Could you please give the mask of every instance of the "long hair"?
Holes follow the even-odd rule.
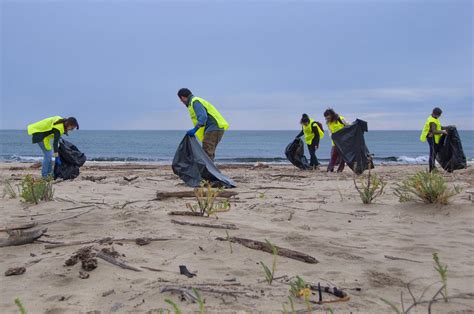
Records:
[[[300,121],[301,124],[306,123],[308,123],[310,121],[309,117],[305,112],[304,114],[303,112],[302,117]]]
[[[339,120],[339,116],[332,108],[328,108],[324,113],[324,117],[330,116],[330,121],[333,122]]]
[[[64,126],[64,131],[67,136],[68,134],[67,126],[71,126],[77,129],[79,129],[79,125],[77,119],[73,117],[71,117],[64,119],[60,119],[55,122],[54,125],[61,124],[65,125]]]

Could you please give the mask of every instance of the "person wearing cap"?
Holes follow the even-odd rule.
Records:
[[[429,145],[429,173],[436,169],[436,156],[439,150],[439,144],[442,136],[447,134],[446,127],[442,126],[439,119],[442,113],[442,109],[435,107],[432,111],[431,115],[427,119],[422,130],[420,137],[420,141],[424,142],[427,141]]]
[[[32,143],[39,145],[44,155],[41,172],[43,179],[51,175],[53,171],[52,158],[54,154],[55,160],[55,164],[59,165],[61,164],[61,160],[58,154],[59,140],[63,134],[68,135],[68,132],[74,129],[79,129],[78,121],[74,117],[64,118],[57,116],[53,116],[31,124],[27,126],[28,134],[32,136]],[[51,147],[51,140],[53,140],[53,150]]]
[[[318,160],[316,155],[316,151],[319,147],[320,139],[324,138],[324,132],[318,122],[311,119],[307,114],[303,113],[300,122],[302,129],[300,133],[295,138],[300,138],[304,134],[305,138],[305,142],[307,145],[310,156],[310,167],[314,170],[318,169],[320,164]]]
[[[211,103],[204,99],[193,95],[189,89],[185,88],[181,88],[177,94],[179,99],[188,109],[194,127],[186,132],[187,135],[192,137],[195,136],[201,141],[203,149],[209,157],[210,159],[214,161],[216,149],[223,136],[225,131],[229,128],[229,124],[215,107]]]

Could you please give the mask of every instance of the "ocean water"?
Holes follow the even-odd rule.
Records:
[[[91,161],[115,161],[171,163],[177,147],[186,131],[97,131],[81,130],[71,132],[70,136],[64,136],[65,139],[75,144],[87,157]],[[294,138],[299,131],[229,131],[225,133],[224,137],[217,150],[217,161],[233,163],[254,163],[258,161],[277,163],[287,163],[284,153],[285,148]],[[427,163],[429,149],[428,144],[419,141],[419,131],[369,131],[365,136],[366,142],[369,149],[374,155],[376,163],[423,164]],[[42,153],[38,145],[31,143],[31,137],[27,135],[26,130],[0,130],[0,161],[34,161],[41,160]],[[474,131],[459,131],[466,157],[472,162],[474,155]],[[327,162],[332,144],[327,134],[320,145],[317,155],[322,162]]]

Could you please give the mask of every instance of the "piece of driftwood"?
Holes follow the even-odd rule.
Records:
[[[45,229],[39,229],[31,231],[22,231],[18,230],[14,231],[7,231],[7,232],[9,236],[7,239],[0,239],[0,247],[16,246],[21,245],[28,244],[33,242],[47,232],[47,228],[43,228]]]
[[[93,181],[91,182],[101,181],[107,178],[106,176],[83,176],[82,179],[84,180]]]
[[[139,178],[137,177],[139,176],[132,176],[130,177],[124,176],[123,179],[128,182],[131,182]]]
[[[125,238],[117,238],[117,239],[109,237],[105,238],[82,241],[62,242],[50,244],[45,245],[45,249],[53,249],[55,248],[68,246],[83,245],[95,243],[99,243],[124,242],[135,242],[136,244],[137,239]],[[146,237],[147,241],[166,241],[173,240],[175,239],[167,238],[150,238]],[[142,238],[137,238],[140,239],[144,239]]]
[[[31,222],[27,223],[15,224],[6,225],[2,227],[0,227],[0,231],[16,230],[25,229],[29,229],[34,227],[38,225],[36,222]]]
[[[5,276],[21,275],[25,273],[26,272],[26,268],[22,266],[20,267],[14,267],[10,268],[5,272]]]
[[[423,262],[415,260],[407,259],[408,258],[395,257],[397,256],[384,255],[385,258],[392,260],[397,260],[408,261],[418,263],[423,263]]]
[[[187,288],[183,288],[170,286],[165,286],[160,289],[160,293],[169,292],[179,292],[184,298],[185,299],[190,302],[195,303],[198,301],[198,297],[194,294],[193,290]]]
[[[236,237],[231,237],[228,239],[219,237],[215,240],[222,241],[228,241],[240,244],[244,246],[256,250],[260,250],[272,254],[272,249],[267,243],[259,241],[248,239]],[[278,251],[278,255],[282,256],[301,261],[306,263],[315,264],[319,262],[315,258],[304,253],[284,248],[275,246]]]
[[[185,211],[172,211],[168,213],[168,215],[183,216],[189,216],[200,217],[204,217],[204,215],[199,212]]]
[[[125,269],[132,270],[137,272],[141,272],[142,270],[117,259],[100,251],[96,253],[96,257],[104,260],[112,264],[122,268]]]
[[[186,191],[166,192],[160,192],[158,191],[154,200],[161,200],[169,198],[180,198],[191,197],[195,197],[195,192],[193,191]],[[227,190],[220,192],[218,196],[220,198],[229,198],[238,195],[238,192],[232,191],[225,191]]]
[[[203,223],[196,223],[180,221],[173,219],[170,221],[175,224],[183,225],[187,225],[201,227],[212,228],[223,229],[236,230],[239,228],[235,225],[230,223],[217,224]]]

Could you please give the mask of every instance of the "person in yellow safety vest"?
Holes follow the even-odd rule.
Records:
[[[420,141],[424,142],[428,141],[429,146],[430,150],[429,159],[429,170],[430,172],[436,169],[436,156],[439,150],[439,143],[442,135],[447,134],[446,127],[441,126],[439,119],[443,111],[437,107],[433,109],[432,114],[427,118],[420,137]]]
[[[305,142],[307,145],[310,155],[310,167],[314,170],[318,169],[320,164],[318,160],[316,155],[316,151],[319,147],[320,139],[324,138],[324,132],[319,125],[320,124],[312,119],[310,119],[308,115],[304,113],[301,118],[300,123],[302,125],[302,129],[300,133],[295,137],[297,138],[301,137],[304,133],[305,137]]]
[[[61,160],[58,154],[59,140],[62,135],[67,134],[74,129],[79,129],[79,125],[75,117],[71,117],[64,119],[59,116],[53,116],[31,124],[27,126],[28,134],[32,136],[32,143],[39,145],[44,155],[41,172],[43,179],[51,175],[53,171],[52,160],[54,149],[55,165],[61,165]],[[51,147],[51,141],[53,138],[53,151]]]
[[[194,126],[195,127],[189,130],[185,133],[189,136],[196,136],[202,143],[203,149],[212,161],[215,159],[215,154],[217,146],[221,140],[225,132],[228,128],[229,124],[212,104],[202,98],[194,96],[190,90],[186,88],[183,88],[178,91],[177,95],[181,101],[187,108]]]
[[[331,107],[324,112],[324,117],[325,117],[328,128],[331,135],[343,128],[347,124],[343,116],[338,115]],[[332,142],[332,147],[331,152],[330,161],[328,165],[327,172],[333,172],[336,164],[339,164],[337,172],[342,172],[344,169],[345,163],[342,159],[337,150],[333,141]]]

